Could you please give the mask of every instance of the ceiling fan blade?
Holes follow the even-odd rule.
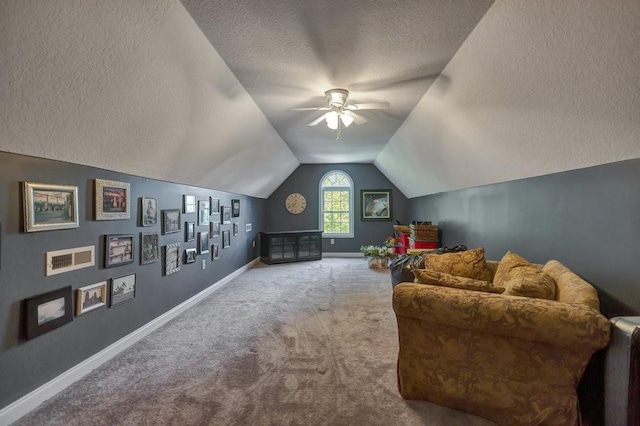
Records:
[[[349,111],[349,114],[354,118],[354,122],[356,125],[360,125],[366,123],[368,120],[364,117],[352,111]]]
[[[307,126],[314,126],[318,124],[324,120],[325,120],[327,114],[326,113],[324,114],[318,118],[307,124]]]
[[[391,105],[387,102],[371,102],[369,103],[364,103],[347,105],[345,108],[353,111],[369,109],[388,109]]]
[[[298,108],[287,108],[287,111],[307,111],[316,110],[325,111],[330,109],[327,107],[300,107]]]

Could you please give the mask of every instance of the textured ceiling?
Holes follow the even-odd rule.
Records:
[[[185,7],[218,53],[301,163],[372,162],[384,147],[492,4],[494,0],[426,1],[405,0],[385,1],[357,0],[353,1],[281,0],[256,1],[252,0],[181,0]],[[291,107],[326,106],[324,91],[335,87],[349,90],[351,103],[389,101],[391,108],[384,110],[367,110],[359,113],[369,122],[343,129],[341,140],[336,142],[336,133],[323,124],[311,128],[306,124],[323,114],[318,111],[286,111]]]

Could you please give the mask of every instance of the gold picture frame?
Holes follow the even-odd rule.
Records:
[[[76,316],[78,316],[101,307],[106,306],[107,292],[107,280],[80,288],[76,289]]]

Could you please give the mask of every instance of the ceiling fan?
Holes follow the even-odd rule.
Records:
[[[348,90],[335,88],[337,89],[331,89],[325,92],[328,105],[320,107],[289,108],[288,111],[307,111],[311,110],[326,111],[326,113],[309,123],[308,126],[314,126],[325,120],[328,127],[337,131],[337,140],[340,140],[340,124],[348,127],[354,122],[358,125],[366,123],[367,119],[355,112],[361,110],[382,109],[386,109],[390,107],[389,102],[375,102],[356,104],[346,104],[349,94]]]

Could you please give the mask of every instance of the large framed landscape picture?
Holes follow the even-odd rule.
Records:
[[[25,182],[23,186],[24,214],[24,231],[30,232],[76,228],[79,226],[78,205],[78,187],[69,185],[59,185]]]

